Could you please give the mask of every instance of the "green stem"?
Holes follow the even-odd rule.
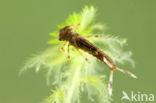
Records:
[[[74,91],[76,87],[77,85],[78,87],[77,83],[78,85],[78,81],[80,77],[79,78],[80,74],[81,67],[77,67],[79,68],[74,68],[76,69],[74,73],[71,85],[69,89],[69,91],[67,95],[67,98],[66,98],[64,103],[72,103],[72,98]]]

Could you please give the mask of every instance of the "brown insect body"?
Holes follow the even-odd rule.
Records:
[[[108,56],[102,51],[86,39],[81,35],[75,32],[73,32],[70,26],[68,26],[64,27],[64,28],[60,30],[59,39],[59,40],[68,41],[70,44],[71,45],[78,49],[80,49],[92,55],[105,64],[111,69],[115,69],[115,66],[113,62],[109,56]],[[112,66],[108,65],[105,61],[104,63],[104,58],[106,58],[106,59],[111,65]]]
[[[81,35],[75,32],[73,32],[72,28],[69,26],[65,26],[67,27],[62,28],[59,33],[59,40],[62,41],[67,41],[69,42],[68,47],[68,52],[69,50],[69,45],[75,46],[74,47],[78,50],[80,49],[92,55],[105,64],[111,69],[109,81],[108,85],[109,91],[110,96],[112,93],[112,86],[113,76],[113,72],[114,70],[118,70],[119,71],[129,75],[134,78],[138,78],[135,75],[127,71],[120,69],[117,67],[116,67],[111,58],[107,55],[101,50],[93,44],[86,39]],[[87,58],[86,60],[88,60]]]

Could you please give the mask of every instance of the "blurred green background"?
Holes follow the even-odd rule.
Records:
[[[137,80],[133,79],[118,72],[116,72],[114,76],[113,95],[113,103],[127,103],[126,100],[121,102],[122,92],[123,90],[129,93],[131,91],[145,93],[151,93],[156,94],[156,67],[155,69],[156,61],[156,46],[155,48],[156,40],[156,0],[0,0],[0,103],[39,103],[46,97],[50,95],[50,90],[52,87],[46,85],[45,76],[45,72],[35,73],[33,69],[26,72],[20,77],[18,75],[20,69],[24,64],[25,60],[33,54],[42,51],[48,47],[47,41],[51,38],[48,34],[56,29],[56,25],[64,21],[73,11],[80,12],[85,5],[94,5],[98,10],[97,21],[107,24],[109,28],[107,32],[113,34],[123,37],[128,38],[128,48],[133,51],[133,58],[136,63],[136,67],[132,70],[130,65],[124,65],[123,67],[132,72],[136,74],[140,78]]]

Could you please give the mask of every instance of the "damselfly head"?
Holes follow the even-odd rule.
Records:
[[[66,26],[60,30],[59,33],[59,39],[60,41],[65,40],[67,40],[71,34],[72,30],[73,29],[69,26]]]

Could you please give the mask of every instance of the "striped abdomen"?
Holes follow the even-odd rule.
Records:
[[[97,59],[101,61],[105,64],[111,69],[114,69],[115,67],[115,66],[112,60],[110,60],[112,59],[108,57],[110,56],[108,56],[102,51],[94,45],[84,38],[77,38],[76,41],[77,47],[83,50],[84,51],[85,51],[97,58]]]

